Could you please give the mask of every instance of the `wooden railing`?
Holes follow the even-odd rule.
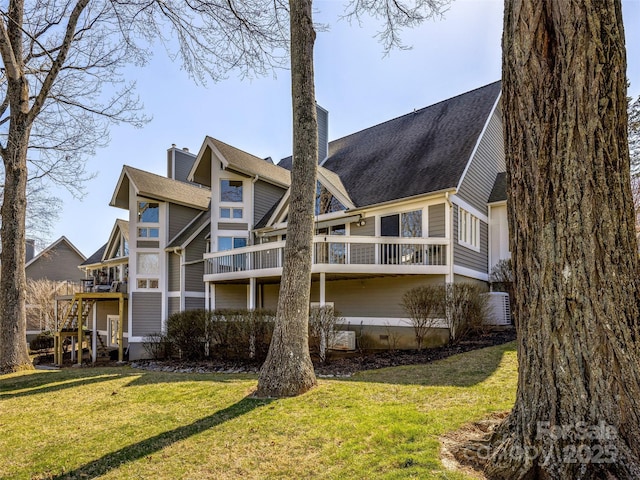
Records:
[[[442,238],[405,238],[383,237],[331,236],[314,236],[313,261],[314,265],[338,265],[353,266],[353,271],[357,271],[357,265],[379,266],[447,266],[447,247],[449,240]],[[282,267],[285,242],[280,241],[225,251],[205,254],[205,275],[209,275],[256,270],[277,269]]]

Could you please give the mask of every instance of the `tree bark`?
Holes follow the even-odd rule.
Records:
[[[509,188],[509,222],[516,291],[519,375],[516,403],[509,417],[494,433],[486,474],[489,478],[512,479],[532,478],[569,479],[640,478],[640,366],[638,348],[638,266],[627,142],[626,59],[620,0],[506,0],[503,41],[503,101],[505,142]]]
[[[293,162],[286,245],[275,327],[267,358],[260,372],[256,397],[280,397],[300,395],[317,384],[309,352],[308,339],[308,322],[312,263],[314,206],[318,152],[318,142],[314,84],[313,53],[315,34],[312,18],[312,0],[290,0],[291,62],[293,121]]]
[[[10,107],[10,120],[6,145],[0,152],[4,163],[5,173],[5,181],[1,211],[2,221],[0,232],[2,246],[0,272],[0,373],[4,373],[33,368],[28,353],[26,342],[26,321],[25,298],[26,289],[25,268],[25,217],[26,213],[27,151],[32,121],[29,117],[29,90],[22,60],[22,22],[24,5],[20,2],[12,1],[9,7],[8,16],[10,20],[0,30],[0,50],[6,69],[7,87],[7,96]]]

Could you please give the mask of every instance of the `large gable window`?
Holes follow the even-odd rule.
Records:
[[[458,240],[460,244],[478,251],[480,250],[480,223],[479,218],[476,217],[469,212],[459,207],[458,230]]]
[[[315,216],[319,215],[341,211],[346,210],[346,209],[332,194],[326,187],[319,182],[317,182],[315,208]]]
[[[223,202],[243,202],[243,182],[240,180],[224,180],[224,179],[220,181],[220,200]]]

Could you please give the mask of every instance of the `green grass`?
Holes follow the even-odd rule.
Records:
[[[510,409],[514,401],[517,372],[514,343],[471,352],[428,365],[400,367],[364,372],[345,380],[319,380],[319,386],[301,397],[269,401],[250,398],[257,382],[253,375],[184,374],[149,372],[127,368],[98,368],[18,373],[0,377],[0,479],[91,478],[132,479],[216,479],[251,478],[396,479],[403,478],[464,479],[463,475],[445,470],[439,460],[439,435],[494,412]]]

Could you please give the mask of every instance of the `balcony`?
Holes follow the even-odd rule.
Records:
[[[410,238],[339,236],[315,236],[313,240],[313,273],[370,274],[448,274],[448,263],[447,246],[450,240],[443,238]],[[282,272],[283,258],[285,242],[281,241],[224,251],[205,254],[205,281],[219,281],[259,277],[281,276]]]

